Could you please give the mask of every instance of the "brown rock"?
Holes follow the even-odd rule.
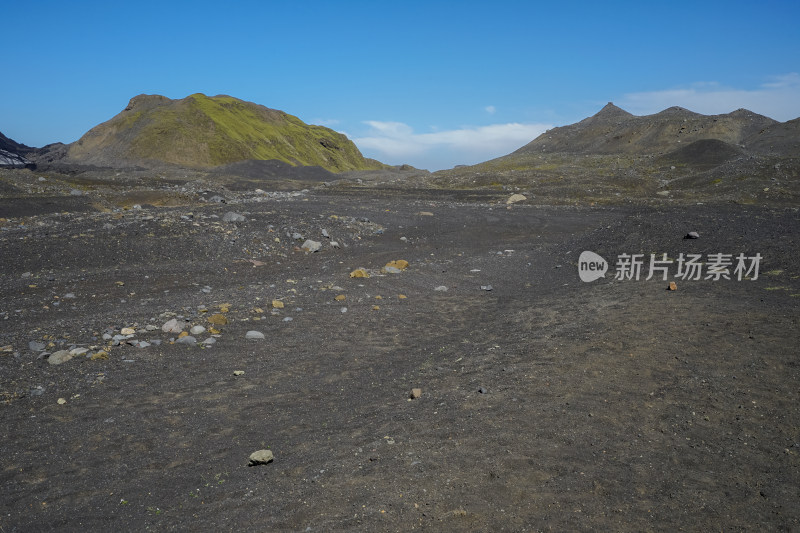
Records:
[[[366,270],[363,268],[358,268],[351,272],[350,275],[351,278],[368,278],[370,277]]]
[[[400,259],[401,260],[395,260],[390,262],[385,265],[387,267],[393,267],[402,270],[406,269],[409,265],[408,261]]]
[[[416,399],[420,397],[422,393],[422,392],[421,388],[413,388],[412,390],[411,388],[410,398],[412,399]]]
[[[672,291],[676,291],[677,289],[677,284],[674,282],[670,282],[669,285],[668,290]]]
[[[228,322],[227,318],[223,315],[218,313],[219,314],[215,314],[208,317],[208,322],[215,325],[224,325],[228,323]]]

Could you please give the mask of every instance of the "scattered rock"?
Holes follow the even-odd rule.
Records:
[[[246,339],[253,340],[261,340],[265,339],[265,335],[259,331],[251,330],[246,333]]]
[[[89,352],[89,348],[84,348],[80,347],[82,348],[74,348],[68,352],[72,357],[83,355]]]
[[[353,278],[368,278],[370,277],[366,270],[363,268],[357,268],[350,273],[350,277]]]
[[[126,328],[122,328],[120,332],[123,335],[131,335],[135,334],[135,329],[127,327]]]
[[[57,399],[57,404],[62,405],[66,404],[67,402],[67,400],[65,398],[61,397]]]
[[[687,233],[686,237],[685,235],[684,238],[685,239],[697,239],[700,237],[698,232],[694,231]]]
[[[443,285],[435,287],[434,291],[444,292],[448,291],[448,287],[447,287]]]
[[[272,301],[272,305],[273,309],[282,309],[285,307],[284,303],[280,300],[275,299],[275,300]]]
[[[488,390],[484,387],[479,387],[478,392],[478,393],[483,394],[487,394],[488,392]]]
[[[29,344],[29,348],[31,351],[38,352],[45,350],[46,346],[46,344],[42,342],[36,341],[30,341]]]
[[[233,372],[233,375],[238,376],[244,375],[245,373],[246,372],[241,370],[237,370]]]
[[[412,399],[416,399],[420,397],[422,393],[422,392],[421,388],[413,388],[411,389],[410,398]]]
[[[214,325],[226,325],[228,322],[227,318],[222,314],[217,313],[219,314],[214,314],[208,317],[208,322]]]
[[[225,222],[245,222],[246,218],[242,215],[234,212],[226,212],[221,219]]]
[[[197,326],[193,326],[190,330],[191,335],[199,335],[206,332],[206,328],[200,325],[195,325]]]
[[[507,199],[506,203],[509,204],[513,204],[527,200],[527,197],[521,194],[513,194]]]
[[[388,267],[392,267],[400,270],[404,270],[409,266],[409,262],[405,260],[401,259],[399,260],[394,260],[390,262],[385,265],[388,269]]]
[[[481,285],[481,290],[488,291],[492,291],[493,289],[492,285]]]
[[[190,335],[187,335],[180,338],[175,342],[179,344],[191,345],[195,345],[197,342],[196,338]]]
[[[675,291],[677,290],[677,286],[676,282],[672,281],[674,282],[670,282],[668,288],[669,291]]]
[[[183,329],[183,325],[179,324],[178,320],[173,318],[165,323],[162,327],[162,331],[166,333],[180,333]]]
[[[265,465],[273,461],[274,459],[273,453],[269,450],[259,450],[252,453],[249,458],[249,466]]]
[[[303,244],[301,247],[304,250],[311,253],[316,252],[320,250],[322,246],[321,242],[308,239]]]
[[[384,273],[393,274],[398,274],[402,272],[402,270],[396,267],[392,266],[386,266],[382,269]]]
[[[73,358],[69,351],[65,350],[61,350],[51,354],[48,358],[48,363],[52,365],[59,365],[65,363]]]

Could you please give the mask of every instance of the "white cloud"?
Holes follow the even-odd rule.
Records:
[[[416,167],[434,170],[453,167],[458,164],[474,164],[507,154],[526,144],[551,127],[547,124],[529,124],[511,123],[472,127],[426,133],[415,133],[411,127],[406,124],[398,122],[367,121],[370,130],[366,135],[352,139],[366,156],[392,164],[408,163]]]
[[[741,89],[725,87],[715,82],[706,82],[696,83],[687,88],[682,88],[626,94],[618,105],[624,109],[636,115],[643,115],[655,113],[672,106],[679,106],[703,114],[721,114],[744,108],[780,121],[785,121],[800,117],[800,73],[791,73],[774,77],[756,89]]]
[[[315,119],[310,122],[310,124],[319,125],[327,127],[331,127],[340,124],[341,121],[337,119]]]
[[[490,114],[494,114],[496,111],[496,107],[492,105],[488,105],[490,106],[485,107],[485,111]]]

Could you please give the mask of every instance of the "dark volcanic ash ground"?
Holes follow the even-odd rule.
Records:
[[[454,531],[800,529],[800,479],[798,209],[712,205],[673,207],[552,207],[504,203],[506,197],[430,191],[423,199],[399,191],[333,189],[230,196],[225,203],[95,212],[89,202],[53,211],[41,200],[6,202],[0,234],[0,411],[3,460],[0,475],[0,531],[198,530],[203,531],[405,531],[414,529]],[[614,280],[614,260],[623,253],[762,255],[758,279],[677,281],[677,291],[667,291],[668,280]],[[588,249],[612,263],[605,278],[586,284],[578,277],[578,256]],[[173,318],[182,332],[198,326],[193,345],[162,329]],[[248,467],[251,452],[271,449],[273,462]],[[58,351],[76,354],[60,365],[48,361]],[[397,273],[385,272],[386,263],[408,261]],[[320,242],[319,252],[304,251],[306,240]],[[246,220],[225,221],[228,211]],[[370,277],[350,277],[361,267]],[[252,330],[265,338],[246,339]],[[682,238],[696,230],[700,239]]]

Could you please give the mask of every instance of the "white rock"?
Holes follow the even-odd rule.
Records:
[[[249,465],[252,466],[267,464],[273,461],[274,457],[272,452],[269,450],[259,450],[252,453],[249,458],[250,462]]]
[[[226,212],[221,219],[225,222],[243,222],[247,220],[243,215],[233,212]]]
[[[48,358],[48,363],[52,365],[58,365],[67,362],[74,357],[68,351],[64,350],[60,350],[51,354]]]
[[[190,330],[191,335],[199,335],[205,332],[206,332],[206,328],[200,325],[195,325],[197,326],[193,326]]]
[[[162,331],[166,333],[180,333],[183,329],[183,325],[179,324],[178,320],[173,318],[167,322],[162,326]]]
[[[308,239],[302,244],[301,248],[309,252],[316,252],[320,250],[322,246],[322,242],[315,241]]]
[[[258,340],[265,339],[265,335],[259,331],[251,330],[246,333],[246,339]]]

